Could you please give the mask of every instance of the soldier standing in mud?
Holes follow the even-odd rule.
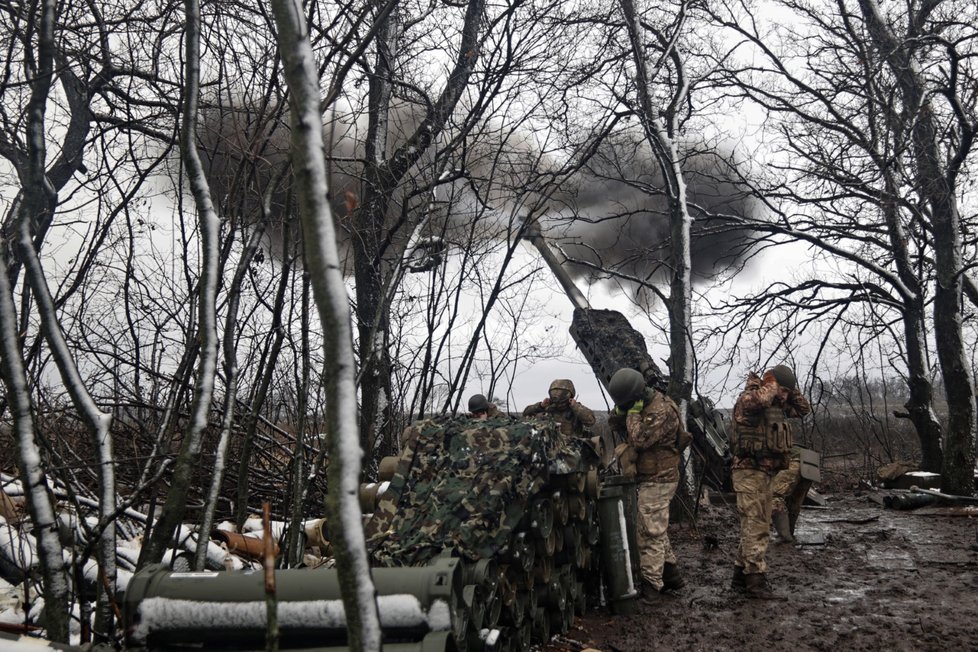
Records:
[[[474,419],[483,420],[500,416],[501,414],[496,405],[492,403],[483,394],[475,394],[469,398],[468,403],[469,416]]]
[[[529,417],[543,414],[552,418],[559,424],[561,433],[568,436],[574,436],[585,437],[589,436],[588,429],[595,424],[594,414],[590,409],[575,400],[576,390],[572,381],[567,379],[557,379],[552,382],[549,389],[549,397],[543,401],[529,405],[523,411],[523,417]]]
[[[635,369],[624,368],[616,371],[609,382],[608,389],[615,406],[609,418],[609,425],[615,434],[626,439],[629,453],[634,455],[634,469],[638,482],[638,540],[641,582],[646,597],[668,591],[678,590],[684,585],[668,535],[669,505],[679,483],[679,464],[681,452],[691,442],[691,436],[683,427],[680,412],[675,402],[662,392],[647,386],[643,375]]]
[[[733,451],[732,478],[740,521],[740,540],[731,587],[744,591],[752,598],[774,598],[767,583],[765,556],[769,540],[773,498],[772,487],[775,474],[788,467],[788,458],[793,444],[791,428],[786,419],[807,415],[811,410],[809,402],[800,392],[794,372],[786,365],[778,365],[766,371],[762,377],[749,373],[745,388],[734,407],[731,447]]]

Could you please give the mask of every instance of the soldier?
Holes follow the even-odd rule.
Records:
[[[584,437],[590,436],[587,431],[595,422],[595,417],[591,410],[575,400],[576,392],[573,381],[565,379],[559,379],[552,382],[549,389],[549,397],[543,401],[529,405],[523,410],[523,416],[526,417],[544,414],[556,420],[559,424],[561,433],[565,435],[574,435]]]
[[[734,408],[731,448],[733,452],[732,477],[741,524],[740,543],[735,564],[732,588],[745,590],[751,598],[773,598],[767,583],[765,558],[772,514],[772,479],[777,472],[788,467],[788,456],[793,445],[791,428],[785,419],[804,416],[811,411],[810,404],[798,388],[794,372],[786,365],[778,365],[766,371],[762,378],[753,373],[748,374],[746,385]]]
[[[482,394],[475,394],[469,398],[468,403],[469,416],[474,419],[483,420],[500,416],[500,412],[496,406],[492,403]]]
[[[681,451],[691,442],[691,436],[683,427],[680,412],[674,401],[663,393],[646,385],[643,375],[635,369],[623,368],[614,373],[607,388],[616,406],[608,420],[614,433],[625,438],[635,457],[635,471],[638,482],[638,537],[640,557],[640,571],[643,588],[658,592],[677,590],[684,586],[668,536],[669,505],[679,483],[679,462]]]

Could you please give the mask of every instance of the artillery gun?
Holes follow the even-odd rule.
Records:
[[[597,377],[606,388],[614,372],[625,367],[636,369],[644,375],[647,384],[665,390],[667,380],[648,352],[644,338],[619,311],[594,309],[562,265],[563,259],[549,244],[543,236],[538,223],[534,221],[527,226],[524,238],[534,245],[574,307],[570,334]],[[691,448],[699,486],[702,482],[716,491],[731,492],[730,475],[731,453],[723,419],[710,399],[700,396],[687,402],[687,428],[693,436]]]

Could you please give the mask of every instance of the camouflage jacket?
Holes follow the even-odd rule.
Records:
[[[681,452],[690,441],[690,436],[683,427],[680,412],[674,401],[663,393],[649,389],[643,401],[638,401],[624,414],[616,407],[608,423],[618,436],[624,435],[628,443],[637,453],[636,468],[640,481],[663,482],[679,482],[678,464]]]
[[[522,413],[524,417],[537,416],[546,416],[555,420],[559,425],[561,434],[569,436],[588,436],[587,429],[594,425],[595,419],[593,412],[588,408],[576,401],[571,401],[564,404],[556,404],[547,399],[527,406]]]
[[[748,374],[745,388],[736,402],[733,413],[733,427],[755,427],[770,408],[780,408],[783,418],[799,418],[811,412],[811,405],[797,387],[791,391],[783,403],[778,396],[778,386],[774,384],[765,385],[760,376],[753,372]],[[732,465],[732,469],[757,469],[774,472],[787,467],[787,456],[783,454],[739,456],[735,450]]]

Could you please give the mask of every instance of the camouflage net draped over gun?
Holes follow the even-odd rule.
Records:
[[[376,563],[388,566],[418,565],[426,563],[446,548],[453,547],[459,555],[471,560],[490,557],[507,549],[513,532],[527,511],[530,498],[546,484],[551,474],[564,474],[580,470],[594,459],[588,442],[562,436],[554,422],[545,419],[517,421],[508,417],[499,417],[481,421],[463,417],[437,417],[416,422],[405,431],[402,452],[396,473],[366,528],[368,550]]]

